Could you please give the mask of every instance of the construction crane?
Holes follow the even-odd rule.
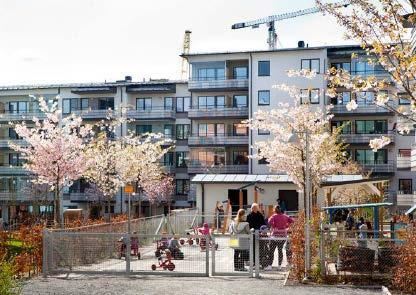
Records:
[[[186,30],[184,34],[183,46],[183,50],[182,54],[185,55],[189,54],[190,50],[190,34],[193,33],[189,30]],[[188,78],[188,64],[186,56],[182,57],[181,72],[181,79],[183,80]]]
[[[238,23],[232,25],[232,29],[240,29],[249,27],[254,28],[258,28],[262,24],[268,24],[268,37],[267,41],[270,50],[276,49],[277,36],[275,26],[275,22],[287,19],[295,18],[296,17],[316,13],[321,10],[317,7],[313,7],[293,12],[285,13],[277,15],[274,15],[267,17],[251,21]],[[341,6],[347,7],[351,2],[347,0],[348,1],[343,1],[332,3],[326,5],[333,5],[336,7],[343,7]]]

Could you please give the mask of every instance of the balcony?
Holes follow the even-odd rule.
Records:
[[[228,118],[232,117],[243,118],[248,118],[248,108],[246,107],[234,107],[212,108],[197,108],[195,107],[188,110],[188,117],[191,118],[197,118],[195,119],[204,118]]]
[[[387,161],[386,163],[382,163],[372,162],[368,161],[370,162],[357,162],[363,169],[364,171],[368,172],[370,171],[374,173],[394,173],[395,171],[395,162],[393,161]]]
[[[349,111],[347,110],[346,105],[342,104],[337,104],[339,105],[334,105],[330,112],[337,115],[358,115],[356,114],[365,115],[380,115],[384,114],[388,115],[392,115],[395,113],[394,112],[385,108],[380,107],[374,104],[368,104],[358,105],[357,109]]]
[[[19,139],[20,140],[14,139],[0,139],[0,148],[9,148],[11,143],[22,146],[26,146],[28,145],[26,141]]]
[[[341,139],[343,139],[346,143],[351,144],[368,144],[370,140],[374,139],[379,138],[382,136],[389,137],[391,142],[394,142],[395,138],[395,133],[391,131],[387,131],[383,133],[371,134],[359,134],[355,133],[347,134],[340,134]]]
[[[248,90],[249,82],[247,78],[245,79],[227,79],[205,80],[193,79],[189,80],[188,85],[188,89],[192,91],[234,91]]]
[[[162,163],[161,163],[166,173],[171,174],[175,173],[175,166],[174,164]]]
[[[352,71],[350,72],[351,76],[355,77],[359,76],[366,79],[373,76],[380,80],[385,79],[390,82],[392,81],[391,78],[390,74],[385,70],[371,70],[369,71]]]
[[[0,122],[19,121],[33,121],[34,116],[35,117],[39,119],[43,119],[46,117],[45,113],[44,113],[39,110],[32,110],[34,111],[20,112],[10,112],[8,111],[0,113]]]
[[[188,145],[248,145],[249,141],[248,136],[227,135],[207,136],[199,136],[197,134],[190,136],[188,139]]]
[[[71,192],[68,196],[67,194],[67,198],[63,198],[69,200],[72,202],[88,202],[89,200],[89,196],[87,194],[80,192]]]
[[[176,116],[176,112],[172,109],[158,108],[153,107],[149,109],[144,109],[128,110],[127,113],[127,119],[140,120],[147,120],[151,119],[155,120],[164,119],[171,120],[175,120]]]
[[[232,164],[228,165],[210,165],[202,164],[194,163],[196,164],[192,164],[188,165],[188,173],[191,174],[205,173],[214,174],[247,174],[248,172],[248,165],[236,165]]]
[[[0,174],[3,175],[25,175],[31,173],[25,169],[21,166],[0,166]]]
[[[416,192],[406,191],[398,191],[397,198],[397,206],[410,207],[416,204]]]
[[[411,167],[411,157],[407,157],[398,155],[397,158],[397,164],[396,164],[398,169],[410,169]]]
[[[75,114],[75,115],[80,117],[83,119],[104,119],[108,117],[114,117],[116,112],[110,109],[82,109],[80,110],[72,110],[71,113]],[[70,115],[68,114],[63,114],[66,115]]]

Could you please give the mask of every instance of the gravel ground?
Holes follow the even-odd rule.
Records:
[[[80,276],[72,275],[68,277],[61,276],[59,277],[37,278],[26,282],[23,287],[23,294],[39,294],[46,295],[57,294],[104,295],[159,294],[178,294],[183,295],[194,294],[269,294],[326,295],[349,294],[353,295],[370,294],[381,294],[381,290],[368,290],[344,287],[287,286],[283,286],[283,280],[255,279],[228,277],[194,278],[184,277],[151,276],[126,278],[121,276],[117,277],[105,276]]]

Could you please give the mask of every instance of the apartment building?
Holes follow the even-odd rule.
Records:
[[[410,172],[410,151],[414,133],[403,135],[396,133],[397,116],[392,112],[374,105],[374,92],[361,93],[355,97],[345,89],[339,88],[340,98],[332,100],[325,96],[326,82],[323,75],[330,66],[347,69],[354,75],[388,77],[382,68],[368,64],[368,59],[358,46],[337,46],[305,47],[301,41],[298,47],[275,50],[187,54],[189,65],[189,81],[170,81],[166,80],[135,82],[128,76],[123,80],[115,82],[25,86],[0,86],[0,149],[0,206],[3,219],[13,218],[21,212],[48,210],[47,206],[33,206],[33,202],[24,189],[30,176],[21,168],[22,162],[18,154],[9,149],[9,141],[21,141],[7,122],[24,120],[30,125],[33,115],[42,118],[37,102],[28,95],[42,96],[51,101],[59,94],[58,104],[64,116],[73,113],[80,115],[86,122],[105,119],[109,111],[126,107],[128,120],[117,129],[114,136],[124,135],[128,132],[140,133],[151,132],[160,132],[175,140],[175,148],[165,156],[163,163],[167,172],[175,175],[176,187],[173,205],[179,207],[195,205],[196,186],[189,181],[197,174],[258,175],[271,174],[265,161],[247,157],[256,153],[252,146],[257,140],[266,140],[270,135],[264,130],[248,130],[241,122],[252,117],[259,110],[268,110],[279,107],[279,103],[294,101],[286,93],[272,86],[278,84],[296,85],[304,90],[307,101],[315,108],[323,108],[330,104],[334,104],[332,124],[334,128],[343,124],[342,137],[350,146],[348,151],[359,164],[375,178],[389,179],[389,189],[385,192],[386,198],[396,204],[398,209],[406,209],[415,202],[414,186],[416,182],[415,172]],[[64,208],[83,208],[92,215],[102,214],[88,201],[86,181],[79,180],[64,191]],[[287,200],[294,209],[299,205],[291,199],[296,199],[297,191],[286,184],[281,188],[268,193]],[[314,79],[288,78],[286,71],[290,69],[312,69],[318,73]],[[392,143],[375,153],[368,146],[368,141],[381,135],[390,137]],[[126,212],[127,197],[121,191],[114,199],[111,212]],[[132,210],[137,213],[149,214],[149,207],[145,200]],[[355,98],[360,107],[353,111],[347,111],[345,104]],[[350,61],[352,52],[363,54],[361,59]],[[228,198],[237,198],[238,190],[228,191]],[[410,103],[404,97],[397,102],[405,106]],[[225,200],[227,196],[219,196]]]

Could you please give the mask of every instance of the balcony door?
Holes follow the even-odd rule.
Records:
[[[399,188],[398,190],[404,194],[411,194],[413,193],[412,186],[412,179],[399,179]]]

